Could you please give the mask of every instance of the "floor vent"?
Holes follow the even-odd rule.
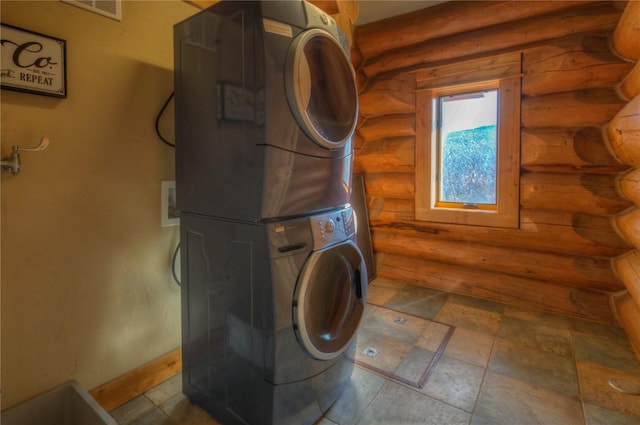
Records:
[[[61,0],[62,2],[76,6],[81,8],[113,19],[121,22],[121,4],[122,0]]]

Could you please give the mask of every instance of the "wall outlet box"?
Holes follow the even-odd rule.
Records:
[[[161,181],[161,227],[175,226],[179,224],[179,216],[176,205],[176,186],[175,181]]]

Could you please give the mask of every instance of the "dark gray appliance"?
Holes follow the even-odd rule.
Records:
[[[352,137],[358,116],[357,89],[344,35],[330,16],[305,1],[221,2],[176,25],[174,29],[175,55],[176,150],[177,207],[180,211],[248,221],[301,215],[342,207],[349,202],[352,155]]]
[[[349,205],[351,188],[352,138],[358,115],[356,87],[345,38],[331,17],[304,1],[220,2],[175,26],[176,184],[177,206],[180,212],[183,358],[183,392],[225,424],[304,425],[314,423],[338,397],[351,375],[352,367],[344,351],[351,349],[365,304],[367,281],[366,264],[355,240],[354,215]]]
[[[355,223],[351,206],[328,213],[287,220],[257,223],[226,220],[187,213],[181,216],[183,343],[183,390],[190,399],[202,406],[224,424],[255,424],[302,425],[314,423],[338,397],[350,378],[353,364],[346,359],[346,351],[354,349],[353,340],[362,317],[366,298],[367,276],[364,259],[355,242]]]

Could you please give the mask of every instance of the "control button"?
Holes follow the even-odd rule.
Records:
[[[320,17],[322,22],[326,25],[328,25],[329,22],[327,16],[323,14],[321,14]]]
[[[335,229],[335,224],[333,220],[329,220],[324,224],[324,228],[325,232],[329,233],[333,233],[333,232]]]

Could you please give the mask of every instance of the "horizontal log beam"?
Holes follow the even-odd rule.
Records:
[[[567,174],[525,173],[521,177],[521,206],[528,209],[535,209],[552,210],[599,215],[604,214],[616,214],[632,205],[629,201],[621,197],[617,190],[615,183],[615,176],[611,175],[587,174]]]
[[[640,307],[629,294],[625,294],[616,298],[615,303],[618,316],[634,349],[637,358],[640,362]]]
[[[439,38],[474,30],[484,29],[505,22],[514,21],[529,17],[558,11],[583,5],[589,3],[584,1],[574,2],[492,2],[479,1],[472,4],[465,2],[450,2],[389,19],[359,26],[356,31],[357,42],[360,49],[368,59],[393,49],[412,45]]]
[[[485,55],[494,51],[513,49],[527,44],[556,39],[582,32],[612,31],[615,27],[622,13],[609,4],[596,3],[587,6],[518,21],[506,23],[428,41],[418,45],[395,49],[368,60],[363,69],[368,77],[401,70],[417,70],[441,61],[450,61],[475,55]],[[433,24],[427,19],[422,25],[428,27]],[[474,17],[480,16],[475,12]],[[513,4],[520,7],[520,3]]]
[[[620,110],[606,127],[607,143],[613,153],[620,162],[631,165],[636,167],[640,167],[640,95],[635,98]]]
[[[617,278],[612,271],[610,260],[606,258],[580,257],[513,248],[506,246],[496,246],[478,243],[454,241],[440,238],[436,239],[424,234],[420,235],[398,231],[387,231],[375,228],[373,235],[373,245],[376,252],[389,253],[431,261],[448,264],[454,267],[462,266],[492,272],[498,271],[502,274],[534,279],[577,288],[615,292],[625,288]]]
[[[366,119],[362,125],[358,129],[358,133],[367,141],[373,141],[385,138],[408,136],[415,136],[415,112],[410,114],[390,115],[378,118]]]
[[[355,158],[356,163],[360,169],[367,173],[402,172],[414,172],[415,142],[414,137],[398,137],[379,140],[365,143],[362,148],[357,154]]]
[[[415,80],[413,76],[402,75],[392,78],[376,80],[360,95],[359,100],[360,113],[366,118],[395,114],[403,114],[415,112]]]
[[[631,70],[633,65],[622,60],[611,52],[607,38],[603,36],[591,35],[564,38],[559,40],[551,40],[531,49],[525,49],[523,55],[523,66],[525,73],[523,80],[522,91],[524,95],[538,95],[571,91],[592,88],[614,87],[618,85]]]
[[[621,195],[638,205],[640,205],[640,168],[636,168],[624,174],[623,174],[618,177],[618,185]],[[640,222],[638,225],[640,226]]]
[[[459,226],[432,222],[418,221],[414,220],[414,205],[413,200],[374,198],[369,202],[369,216],[373,230],[392,231],[402,232],[415,236],[420,235],[437,239],[441,238],[463,242],[491,241],[493,245],[519,249],[541,250],[547,252],[567,255],[613,257],[627,253],[632,247],[615,232],[608,217],[545,211],[522,211],[520,229],[507,229],[477,226]]]
[[[636,250],[628,254],[615,259],[613,263],[614,269],[617,275],[623,283],[634,300],[640,306],[640,251]]]
[[[525,96],[522,101],[522,126],[526,128],[573,127],[597,127],[607,124],[627,103],[620,99],[614,89],[588,89],[577,91],[539,96]]]
[[[342,13],[353,22],[357,20],[359,13],[359,0],[306,0],[308,1],[328,14],[332,15]]]
[[[627,75],[619,86],[619,92],[625,99],[630,100],[640,95],[640,61],[635,64],[635,65],[628,75]]]
[[[640,18],[640,3],[637,1],[628,1],[624,11],[614,32],[613,39],[613,46],[616,52],[621,56],[627,59],[636,61],[640,60]]]
[[[586,319],[610,323],[615,323],[606,294],[562,286],[532,279],[511,276],[464,267],[453,267],[449,265],[396,255],[384,254],[376,257],[378,276],[411,282],[427,287],[496,301],[517,306],[565,314]]]
[[[535,129],[523,130],[521,136],[521,165],[524,170],[536,172],[577,172],[600,173],[619,173],[629,168],[622,164],[613,157],[604,143],[602,132],[599,128],[593,127],[563,129]]]
[[[639,250],[640,248],[640,208],[632,208],[618,215],[615,219],[615,224],[618,231],[623,238]]]
[[[366,189],[368,196],[373,197],[407,199],[413,200],[415,195],[415,181],[413,173],[385,173],[383,174],[371,174],[366,176]]]

